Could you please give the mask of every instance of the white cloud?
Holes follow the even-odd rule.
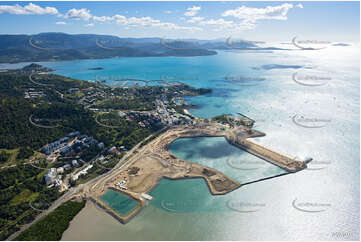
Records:
[[[107,21],[111,22],[112,21],[120,25],[136,27],[156,27],[174,30],[187,30],[191,31],[202,30],[198,27],[192,27],[180,26],[176,24],[168,22],[163,22],[159,20],[151,18],[152,17],[132,17],[128,18],[122,15],[115,15],[110,17],[108,16],[103,16],[99,17],[97,16],[93,16],[93,20],[103,22]]]
[[[204,21],[202,21],[201,20],[200,25],[227,25],[234,24],[234,22],[232,21],[226,21],[222,18],[216,20],[212,19]]]
[[[187,22],[192,23],[194,23],[204,20],[204,17],[192,17],[191,19],[187,20]]]
[[[133,17],[127,18],[124,16],[116,16],[117,22],[118,23],[133,26],[150,26],[161,23],[160,20],[156,20],[150,17],[143,17],[137,18],[139,17]]]
[[[86,24],[85,27],[93,27],[94,25],[94,23],[88,23],[90,24]]]
[[[233,17],[239,19],[238,21],[226,20],[222,18],[216,19],[205,19],[201,17],[193,17],[186,22],[193,23],[198,23],[199,26],[204,26],[208,27],[207,30],[213,31],[242,32],[242,31],[254,29],[258,20],[265,19],[287,20],[287,14],[289,10],[295,6],[291,4],[285,3],[277,6],[268,6],[264,8],[252,8],[244,6],[239,7],[235,9],[228,10],[222,13],[222,17]],[[294,7],[300,8],[303,8],[302,4],[299,4]]]
[[[84,20],[88,20],[93,16],[90,13],[90,11],[84,8],[78,9],[73,8],[66,13],[64,17],[69,19]]]
[[[198,12],[199,10],[200,12],[201,8],[200,6],[192,6],[194,7],[187,8],[187,12],[184,13],[185,16],[190,17],[195,16]]]
[[[265,8],[252,8],[244,6],[239,7],[235,9],[225,11],[222,15],[223,17],[227,17],[231,16],[240,19],[245,19],[246,21],[253,22],[263,19],[288,20],[287,19],[287,14],[289,9],[293,8],[293,4],[285,3],[284,4],[276,6],[268,6]]]
[[[213,29],[210,30],[217,31],[222,31],[226,30],[231,31],[242,31],[252,29],[255,27],[255,24],[250,22],[244,21],[237,23],[233,21],[229,21],[225,20],[222,18],[218,19],[212,19],[199,22],[199,25],[204,26],[209,26]]]
[[[56,22],[57,25],[66,25],[66,22],[65,22],[59,21],[61,22]]]
[[[114,19],[112,17],[104,16],[100,17],[96,16],[93,16],[93,20],[101,22],[110,21]]]
[[[57,14],[58,12],[58,10],[56,8],[52,7],[46,7],[44,8],[39,6],[32,3],[27,4],[29,5],[21,6],[17,4],[15,5],[0,5],[0,14],[3,13],[15,14],[20,15],[36,15],[53,14]]]
[[[169,10],[165,10],[164,13],[169,14],[171,14],[173,12]]]

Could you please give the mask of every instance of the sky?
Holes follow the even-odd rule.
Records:
[[[226,38],[228,37],[262,41],[285,41],[297,36],[298,38],[345,42],[359,42],[360,16],[360,2],[271,2],[250,2],[244,1],[230,2],[226,1],[212,2],[87,2],[46,2],[42,1],[20,2],[5,2],[0,2],[0,34],[35,34],[43,32],[62,32],[72,34],[107,34],[122,37],[145,37],[211,39]]]

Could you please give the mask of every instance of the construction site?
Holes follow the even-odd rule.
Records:
[[[287,171],[287,174],[297,172],[306,168],[306,161],[296,160],[253,142],[249,138],[265,136],[265,134],[261,132],[242,125],[233,125],[223,124],[216,122],[211,122],[198,119],[195,125],[189,126],[177,126],[169,128],[149,143],[137,149],[126,159],[111,170],[105,175],[89,185],[80,190],[76,195],[86,197],[115,218],[122,223],[126,223],[140,211],[147,204],[147,200],[153,199],[149,194],[159,183],[162,178],[173,179],[179,179],[202,178],[208,186],[209,190],[212,195],[221,195],[226,194],[242,186],[243,185],[217,170],[198,164],[180,159],[174,156],[169,150],[170,144],[179,138],[192,137],[224,137],[231,144],[265,160]],[[109,189],[122,193],[137,201],[138,205],[126,215],[121,215],[103,201],[101,198]]]

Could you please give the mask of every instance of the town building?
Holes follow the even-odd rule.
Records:
[[[111,147],[108,151],[109,154],[116,154],[118,151],[114,145],[113,147]]]
[[[47,186],[55,184],[54,183],[57,175],[56,168],[51,168],[47,171],[49,172],[45,175],[44,174],[44,179],[45,183]]]
[[[79,165],[77,161],[78,160],[72,160],[72,164],[74,167],[78,167]]]
[[[64,170],[70,170],[71,169],[71,165],[69,164],[65,164],[63,167]]]
[[[101,143],[97,143],[99,144],[97,145],[99,149],[104,149],[104,143],[103,142],[99,142]]]
[[[64,168],[63,167],[59,167],[59,169],[58,167],[56,171],[57,173],[58,174],[62,174],[64,172]]]

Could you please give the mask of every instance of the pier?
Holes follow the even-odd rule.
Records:
[[[268,177],[267,177],[252,181],[240,184],[242,185],[240,186],[243,186],[251,184],[256,183],[267,180],[272,179],[286,175],[292,174],[290,173],[283,173],[281,174],[276,175]]]
[[[243,139],[237,139],[233,141],[227,139],[230,143],[256,156],[283,169],[289,172],[296,172],[306,168],[306,164],[302,161],[298,161],[287,156],[274,151],[270,149],[255,143],[249,140]]]
[[[148,194],[144,193],[143,194],[142,192],[141,197],[147,200],[153,200],[153,197]]]

